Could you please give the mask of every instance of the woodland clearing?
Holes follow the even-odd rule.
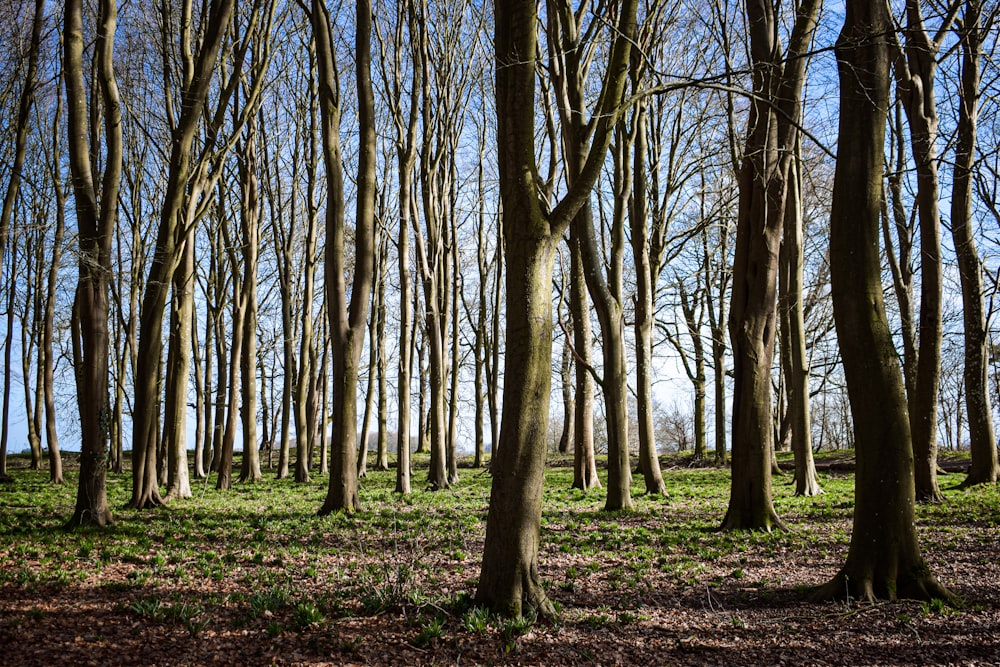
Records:
[[[601,488],[587,494],[571,489],[572,471],[565,459],[550,460],[546,480],[540,559],[541,573],[561,613],[556,623],[501,619],[471,605],[479,570],[490,479],[486,471],[463,468],[461,482],[452,490],[394,495],[392,472],[370,471],[361,486],[362,512],[317,518],[327,482],[323,474],[307,484],[272,479],[219,492],[203,480],[193,484],[194,498],[144,512],[122,509],[130,494],[128,475],[108,477],[116,524],[105,531],[63,529],[74,505],[76,467],[68,461],[66,485],[49,486],[46,471],[28,471],[24,458],[10,458],[14,483],[0,486],[0,665],[340,665],[344,664],[859,665],[1000,664],[1000,488],[994,485],[958,491],[959,474],[941,476],[946,502],[918,506],[918,536],[931,571],[965,602],[957,609],[935,602],[813,603],[810,591],[834,576],[847,555],[853,507],[852,477],[831,462],[850,460],[850,451],[819,458],[824,495],[794,498],[789,474],[775,479],[775,506],[791,530],[770,533],[716,532],[728,499],[728,469],[695,466],[683,456],[662,459],[668,496],[636,496],[635,512],[603,513]],[[416,458],[414,480],[422,479],[427,459]]]

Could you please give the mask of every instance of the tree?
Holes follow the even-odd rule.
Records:
[[[106,470],[110,406],[108,402],[108,367],[109,345],[108,324],[111,257],[122,168],[122,134],[120,98],[113,62],[113,51],[117,17],[116,0],[102,0],[99,7],[96,40],[94,44],[97,88],[89,104],[83,66],[84,38],[81,0],[67,0],[64,9],[64,66],[67,101],[67,126],[68,148],[79,234],[79,273],[74,308],[81,366],[77,369],[77,397],[80,413],[81,439],[81,460],[76,507],[68,525],[90,524],[103,527],[114,522],[106,497]],[[95,128],[88,128],[88,118],[99,103],[103,115],[104,161],[103,173],[95,164],[91,136],[101,136]],[[101,173],[100,193],[94,182],[94,173]]]
[[[975,161],[982,34],[981,29],[981,3],[977,0],[966,0],[960,31],[962,56],[958,106],[958,122],[956,152],[952,186],[951,213],[952,234],[958,262],[962,290],[964,335],[964,380],[966,396],[965,402],[970,434],[971,465],[963,486],[996,482],[1000,473],[988,384],[989,370],[988,340],[983,295],[982,265],[976,245],[971,216],[972,172]]]
[[[551,375],[552,310],[551,287],[555,252],[564,231],[587,200],[607,152],[628,74],[630,39],[634,29],[637,1],[627,0],[620,5],[600,94],[590,149],[577,179],[554,208],[541,201],[534,147],[535,98],[535,62],[538,55],[537,6],[534,0],[518,0],[495,5],[496,94],[500,185],[504,217],[507,304],[506,339],[520,343],[507,349],[500,442],[491,464],[493,476],[481,573],[475,601],[506,615],[519,616],[528,608],[545,617],[556,612],[540,584],[537,565]]]
[[[374,98],[371,76],[371,0],[358,0],[356,4],[355,31],[356,76],[358,100],[359,151],[354,242],[355,256],[350,301],[348,305],[344,260],[344,192],[339,135],[341,95],[329,12],[323,0],[312,0],[310,17],[316,49],[322,129],[323,155],[326,172],[327,198],[326,227],[327,238],[325,270],[328,316],[333,357],[333,381],[331,459],[328,493],[319,514],[359,509],[355,448],[357,444],[357,390],[359,366],[367,320],[366,313],[370,299],[374,257],[375,159]]]
[[[906,598],[950,600],[951,594],[934,579],[921,555],[915,531],[913,457],[903,380],[885,313],[880,272],[878,233],[882,191],[883,146],[888,98],[889,56],[887,37],[890,30],[886,4],[848,0],[844,26],[836,45],[840,88],[839,148],[834,183],[830,230],[831,278],[835,320],[845,371],[856,438],[855,508],[853,530],[847,560],[839,573],[816,593],[819,598],[848,597],[865,600]]]
[[[905,46],[901,47],[893,40],[891,44],[897,88],[909,125],[911,146],[917,174],[917,205],[920,240],[920,290],[919,341],[913,390],[908,395],[915,462],[916,497],[922,501],[939,501],[943,499],[937,483],[937,418],[941,355],[943,278],[939,197],[938,159],[936,146],[939,123],[936,108],[934,83],[940,46],[961,3],[953,1],[938,35],[932,38],[925,27],[919,0],[906,0]]]
[[[740,197],[729,326],[734,358],[734,388],[732,430],[732,477],[730,503],[722,528],[765,530],[782,526],[771,501],[771,456],[773,448],[771,417],[771,375],[776,327],[776,296],[779,251],[788,196],[787,186],[794,153],[784,148],[796,144],[808,50],[822,0],[807,0],[798,5],[786,55],[783,60],[778,38],[776,6],[762,0],[747,2],[753,77],[753,95],[739,180]]]
[[[811,496],[822,493],[815,467],[812,452],[809,394],[809,371],[806,350],[806,338],[803,299],[803,277],[804,247],[803,236],[801,139],[795,145],[796,156],[790,170],[788,202],[784,224],[784,236],[780,251],[779,302],[781,337],[781,358],[782,374],[786,381],[787,417],[790,423],[795,470],[795,496]]]
[[[161,209],[155,249],[140,308],[137,365],[133,419],[132,462],[133,490],[129,505],[137,510],[162,504],[156,468],[156,451],[159,372],[163,343],[161,331],[169,286],[181,257],[184,224],[194,224],[189,214],[191,200],[197,202],[212,182],[205,178],[188,183],[207,166],[204,160],[192,161],[196,132],[203,117],[217,54],[228,31],[235,0],[212,0],[202,17],[205,30],[198,42],[197,52],[192,52],[190,21],[193,13],[191,0],[186,0],[182,7],[181,49],[185,65],[180,114],[170,128],[171,140],[167,187]]]
[[[605,510],[625,510],[633,508],[630,494],[631,478],[628,443],[627,392],[622,285],[622,257],[624,250],[624,220],[628,197],[625,191],[631,189],[631,170],[627,159],[633,144],[625,132],[618,131],[614,152],[616,182],[620,191],[616,193],[617,211],[611,233],[611,258],[606,277],[598,246],[591,206],[586,201],[578,213],[571,232],[571,240],[580,253],[583,275],[597,314],[601,329],[604,376],[600,382],[604,397],[608,429],[608,484]],[[595,122],[593,117],[587,119],[584,98],[599,20],[584,29],[582,12],[576,13],[569,1],[548,2],[548,40],[551,75],[555,83],[562,135],[567,185],[572,188],[588,158],[588,139]],[[655,492],[663,492],[661,479],[658,483],[650,481]],[[589,313],[574,313],[574,321],[582,321]]]

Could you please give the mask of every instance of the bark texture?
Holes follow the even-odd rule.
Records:
[[[847,595],[854,599],[951,598],[950,594],[931,575],[921,555],[916,534],[914,512],[915,498],[910,425],[902,376],[884,308],[878,240],[879,219],[882,196],[883,143],[888,95],[889,60],[886,36],[891,29],[885,4],[849,0],[843,29],[836,46],[841,89],[840,135],[831,214],[831,279],[836,329],[841,348],[856,438],[856,461],[854,526],[847,559],[841,571],[816,594],[821,598],[839,598]]]

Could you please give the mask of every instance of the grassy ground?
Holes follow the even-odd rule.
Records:
[[[775,505],[791,530],[770,534],[716,533],[728,500],[727,469],[687,467],[683,459],[664,460],[667,497],[638,496],[634,513],[604,513],[601,489],[586,494],[570,489],[572,468],[556,459],[547,473],[540,570],[562,614],[554,625],[499,619],[470,605],[479,571],[490,478],[483,471],[462,468],[459,486],[439,493],[419,491],[404,499],[392,493],[395,471],[371,472],[362,484],[363,511],[350,516],[315,517],[325,494],[325,477],[305,485],[271,479],[217,493],[213,481],[193,481],[194,498],[142,513],[122,508],[129,496],[130,476],[109,476],[109,495],[117,525],[103,532],[62,529],[75,501],[75,469],[61,488],[48,485],[46,471],[28,471],[17,457],[10,462],[15,484],[0,486],[0,665],[111,664],[581,664],[967,664],[1000,663],[1000,489],[955,490],[962,475],[942,476],[947,502],[918,509],[919,534],[932,571],[966,601],[954,610],[937,603],[812,604],[807,593],[834,575],[846,555],[853,509],[852,478],[840,470],[820,474],[825,493],[813,499],[793,498],[790,476],[776,478]],[[425,471],[417,467],[413,480],[422,481]]]

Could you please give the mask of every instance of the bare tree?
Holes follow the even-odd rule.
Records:
[[[751,56],[753,67],[753,95],[747,127],[746,143],[739,179],[740,201],[729,326],[734,362],[734,390],[732,426],[732,478],[730,502],[722,528],[768,530],[782,525],[771,500],[771,459],[773,444],[771,420],[771,370],[775,343],[778,259],[788,194],[786,189],[794,153],[783,149],[796,143],[808,50],[822,0],[808,0],[798,5],[786,55],[782,56],[777,29],[777,7],[762,0],[747,2]]]
[[[915,498],[910,427],[902,378],[885,312],[880,274],[878,231],[882,194],[883,148],[889,84],[889,19],[886,3],[848,0],[844,26],[836,45],[841,91],[838,152],[831,217],[830,243],[832,292],[838,339],[841,347],[856,438],[855,512],[851,543],[846,562],[838,574],[817,593],[820,598],[891,599],[902,598],[951,599],[951,594],[935,580],[919,552],[914,515]]]
[[[102,0],[99,7],[96,40],[94,44],[97,87],[89,104],[83,66],[84,42],[81,0],[67,0],[64,9],[64,66],[67,101],[67,135],[80,245],[79,273],[74,308],[78,344],[82,354],[77,358],[82,364],[77,373],[77,397],[80,413],[81,437],[81,462],[76,507],[68,525],[92,524],[102,527],[114,522],[106,497],[106,471],[110,406],[108,402],[108,363],[109,347],[108,324],[111,257],[122,168],[122,130],[119,92],[113,64],[113,50],[117,19],[116,0]],[[88,114],[99,103],[103,115],[104,163],[103,173],[95,166],[91,134],[96,128],[88,128]],[[102,174],[99,192],[94,182],[94,173]]]
[[[970,433],[971,465],[963,486],[996,482],[1000,473],[988,384],[989,364],[982,267],[973,232],[971,211],[972,177],[977,139],[978,102],[980,83],[980,66],[982,37],[981,4],[978,0],[966,0],[960,30],[962,57],[958,109],[958,130],[951,200],[951,216],[952,234],[959,266],[963,302],[965,402]]]
[[[356,418],[358,367],[362,350],[372,283],[374,252],[373,240],[375,197],[375,161],[374,98],[371,75],[371,0],[360,0],[356,3],[355,32],[356,74],[358,97],[359,155],[356,199],[354,276],[348,305],[344,260],[344,196],[339,133],[341,97],[329,11],[322,0],[313,0],[309,14],[316,46],[320,107],[322,114],[323,157],[326,170],[327,194],[326,230],[327,238],[325,271],[328,315],[333,356],[333,390],[330,480],[326,499],[318,513],[359,510],[355,453],[357,442]]]
[[[547,617],[555,612],[540,583],[537,564],[551,369],[552,313],[551,287],[555,252],[563,233],[588,198],[605,159],[625,85],[637,3],[629,0],[621,3],[601,90],[590,149],[579,176],[564,197],[552,209],[541,199],[535,160],[535,60],[538,56],[537,6],[534,0],[519,0],[495,5],[496,84],[499,163],[506,261],[507,339],[519,343],[507,350],[500,442],[491,463],[493,477],[482,568],[476,595],[477,603],[514,617],[530,608]]]

